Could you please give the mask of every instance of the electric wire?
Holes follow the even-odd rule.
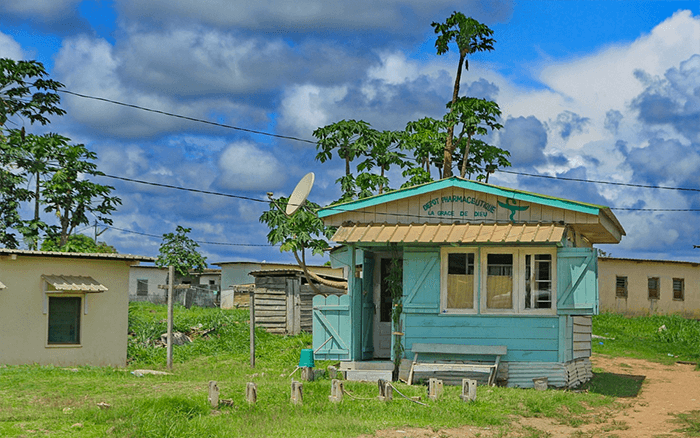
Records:
[[[130,104],[101,97],[97,97],[74,92],[64,89],[60,89],[57,91],[67,94],[83,98],[106,102],[113,104],[172,117],[219,127],[260,135],[276,138],[315,144],[317,142],[292,136],[281,135],[230,125],[182,115],[145,107],[133,104]]]
[[[252,244],[236,243],[214,242],[194,240],[193,241],[199,244],[219,245],[226,246],[258,247],[266,247],[277,246],[279,245],[263,244]],[[128,233],[136,234],[155,238],[162,239],[163,235],[157,235],[135,231],[111,226],[104,224],[100,224],[100,226],[104,226],[108,228]]]
[[[163,115],[235,130],[261,135],[313,144],[317,143],[314,141],[291,136],[275,134],[201,119],[172,113],[100,97],[92,96],[63,89],[57,91],[78,97],[95,100]],[[546,175],[542,175],[498,169],[497,171],[509,174],[566,181],[601,184],[629,187],[668,190],[700,192],[699,188],[690,188],[649,185],[593,180]],[[181,187],[165,184],[155,183],[111,175],[102,174],[106,177],[154,186],[234,198],[266,203],[267,201],[249,197]],[[611,210],[626,211],[667,212],[698,212],[700,209],[665,209],[609,207]],[[396,215],[404,217],[410,217],[415,215],[385,213],[389,215]],[[326,208],[344,211],[332,207]]]

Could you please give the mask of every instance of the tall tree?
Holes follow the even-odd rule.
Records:
[[[318,291],[312,280],[335,288],[345,288],[346,284],[339,282],[328,281],[308,270],[306,263],[306,251],[311,250],[314,255],[322,254],[329,246],[328,241],[336,230],[325,226],[315,212],[321,207],[317,204],[307,200],[302,208],[298,208],[292,215],[284,214],[289,200],[288,196],[279,198],[270,200],[269,209],[260,216],[259,220],[270,228],[267,238],[271,245],[280,245],[280,251],[284,252],[289,251],[293,254],[298,264],[303,270],[309,285]]]
[[[17,61],[0,57],[0,245],[10,248],[16,248],[20,245],[15,231],[34,239],[41,225],[40,221],[23,221],[19,213],[21,204],[32,199],[32,193],[24,188],[28,178],[16,161],[24,158],[23,142],[25,135],[24,121],[46,125],[51,115],[62,115],[66,112],[59,107],[60,97],[56,91],[64,85],[58,82],[47,78],[48,74],[42,64],[36,61]]]
[[[192,240],[187,234],[191,232],[191,228],[187,228],[177,225],[175,233],[163,233],[163,240],[159,250],[159,255],[156,260],[155,265],[161,267],[166,267],[173,266],[175,271],[182,276],[187,276],[190,271],[201,272],[207,267],[206,261],[206,257],[202,256],[198,251],[199,244]]]
[[[471,146],[476,135],[484,136],[488,134],[489,130],[497,130],[502,128],[502,125],[498,122],[501,112],[497,103],[489,100],[470,97],[459,97],[457,100],[448,104],[449,111],[445,117],[448,125],[453,127],[459,125],[462,127],[459,134],[455,140],[455,144],[461,146],[462,163],[461,168],[460,175],[463,179],[467,172],[470,153],[477,152],[475,155],[478,161],[483,161],[483,157],[478,152],[485,152],[484,148],[477,149],[472,151]],[[504,151],[504,156],[511,155],[506,151]]]
[[[54,139],[58,145],[55,157],[57,169],[44,185],[42,202],[45,206],[44,211],[55,213],[59,221],[60,246],[65,245],[69,237],[79,225],[89,225],[91,219],[88,214],[94,215],[100,221],[111,226],[113,222],[109,214],[116,210],[116,206],[121,204],[121,198],[110,195],[114,187],[100,184],[90,181],[86,177],[104,175],[92,161],[96,159],[97,155],[82,144],[71,145],[68,138],[56,135]]]
[[[456,111],[461,79],[462,69],[469,70],[468,56],[477,52],[494,50],[495,41],[492,37],[493,31],[487,26],[459,12],[455,12],[443,23],[433,22],[432,26],[438,36],[435,43],[437,54],[441,55],[448,52],[450,43],[456,43],[459,53],[459,58],[451,102],[448,106],[448,112]],[[447,130],[447,135],[445,143],[443,169],[443,177],[449,177],[453,175],[452,166],[452,160],[455,147],[454,131],[455,125],[449,124]]]

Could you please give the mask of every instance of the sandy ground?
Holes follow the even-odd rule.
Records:
[[[613,358],[595,355],[592,359],[594,367],[613,373],[646,376],[641,391],[637,398],[622,398],[618,400],[625,406],[622,410],[612,412],[604,410],[592,412],[590,422],[578,428],[560,424],[550,419],[534,418],[524,418],[516,419],[507,432],[498,428],[479,428],[471,426],[464,426],[459,428],[434,430],[430,429],[410,428],[378,431],[375,436],[382,438],[402,438],[406,437],[427,438],[450,438],[463,437],[467,438],[518,437],[587,438],[585,437],[656,438],[684,437],[682,433],[674,432],[680,425],[671,422],[674,414],[700,410],[700,372],[695,371],[695,365],[677,364],[667,366],[636,359],[624,358]]]

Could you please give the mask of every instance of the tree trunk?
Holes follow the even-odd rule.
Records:
[[[447,132],[447,136],[444,153],[443,176],[445,178],[453,176],[452,167],[452,156],[455,146],[453,142],[454,130],[454,125],[449,125]],[[451,103],[450,112],[454,111],[454,105],[458,97],[461,78],[461,72],[463,64],[467,54],[466,50],[460,50],[460,55],[458,67],[454,86],[452,99]]]
[[[463,178],[465,177],[467,166],[468,157],[470,148],[471,136],[470,134],[467,134],[467,140],[464,153],[461,172],[460,176]]]
[[[323,279],[314,273],[308,270],[306,265],[299,257],[296,251],[292,251],[299,265],[302,269],[304,273],[308,283],[311,287],[315,293],[320,293],[319,289],[313,284],[312,279],[321,284],[338,289],[347,290],[347,282],[342,282]]]

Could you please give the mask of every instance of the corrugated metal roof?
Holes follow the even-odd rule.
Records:
[[[493,243],[497,242],[542,243],[556,243],[561,241],[565,232],[565,226],[557,224],[420,224],[399,224],[395,225],[381,224],[356,224],[348,226],[340,226],[331,240],[340,243],[355,243],[359,242],[386,243],[410,242],[417,243]]]
[[[156,257],[141,256],[128,254],[106,253],[77,253],[61,252],[39,251],[14,249],[0,248],[0,254],[13,254],[29,256],[65,257],[101,259],[131,260],[136,261],[155,261]]]
[[[95,293],[104,292],[109,289],[89,276],[52,275],[42,275],[42,278],[51,285],[58,291],[69,291],[90,292]]]

